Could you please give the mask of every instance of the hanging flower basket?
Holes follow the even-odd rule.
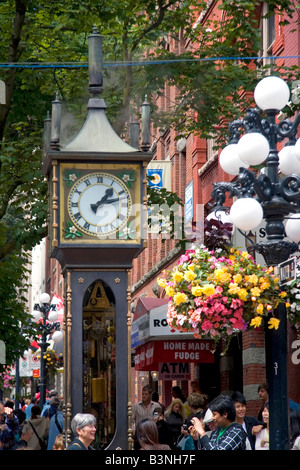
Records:
[[[266,320],[269,328],[277,329],[279,325],[275,310],[278,304],[285,301],[286,293],[280,291],[278,280],[273,273],[273,268],[264,268],[257,264],[249,253],[232,248],[209,251],[206,247],[202,246],[194,250],[190,250],[181,256],[177,267],[158,279],[158,284],[164,288],[166,293],[170,298],[167,314],[167,321],[170,327],[182,332],[193,332],[196,338],[211,338],[217,342],[220,338],[229,338],[233,335],[250,327],[256,328],[262,326]]]

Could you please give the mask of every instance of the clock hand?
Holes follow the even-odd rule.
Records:
[[[96,213],[99,206],[103,204],[108,198],[109,197],[113,195],[113,189],[111,188],[107,188],[105,192],[105,195],[101,198],[100,202],[99,200],[96,204],[91,204],[91,209]]]
[[[105,203],[108,204],[116,202],[119,202],[120,200],[120,198],[114,198],[116,199],[106,200]]]

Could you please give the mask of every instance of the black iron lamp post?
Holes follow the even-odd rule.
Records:
[[[46,402],[46,365],[44,357],[48,346],[49,346],[48,339],[49,335],[52,334],[51,338],[54,342],[58,342],[62,337],[63,333],[60,329],[60,322],[56,321],[58,317],[57,309],[55,304],[50,304],[50,295],[44,292],[40,297],[40,304],[35,304],[32,314],[35,322],[37,322],[41,332],[41,341],[38,343],[41,350],[40,373],[40,400],[39,402],[41,409]]]
[[[286,83],[280,77],[270,76],[261,80],[255,89],[254,98],[261,111],[256,108],[247,109],[244,119],[232,121],[229,126],[230,138],[229,143],[220,154],[220,165],[226,173],[237,176],[236,181],[215,183],[212,195],[215,201],[214,211],[227,210],[233,224],[247,237],[247,232],[254,229],[264,220],[266,224],[266,241],[252,244],[251,248],[263,256],[268,266],[275,266],[287,260],[290,255],[297,251],[300,240],[300,140],[295,140],[300,120],[300,113],[292,120],[286,119],[278,121],[276,117],[289,102],[290,92]],[[270,450],[289,449],[288,401],[287,382],[287,344],[286,311],[285,304],[280,304],[277,312],[280,323],[278,330],[266,329],[266,370],[269,387],[270,422]],[[229,197],[237,198],[230,209],[224,207],[227,192]],[[282,142],[286,145],[278,152],[278,142]]]

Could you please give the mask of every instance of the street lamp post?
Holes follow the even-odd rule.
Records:
[[[37,322],[41,332],[41,341],[38,343],[41,350],[40,373],[40,402],[41,409],[46,402],[46,365],[44,356],[49,345],[48,340],[49,335],[52,334],[52,340],[55,342],[59,341],[62,337],[63,333],[60,329],[60,322],[56,321],[58,317],[57,309],[55,304],[50,304],[50,295],[44,292],[40,297],[40,304],[35,304],[32,314],[35,322]]]
[[[300,112],[293,121],[286,119],[278,121],[276,116],[289,103],[290,93],[287,85],[280,77],[270,76],[261,80],[256,87],[254,94],[255,101],[260,110],[253,108],[248,109],[244,118],[230,123],[229,128],[231,139],[220,155],[220,165],[225,172],[237,176],[236,181],[215,183],[212,194],[215,201],[214,211],[225,209],[226,194],[237,199],[228,210],[233,224],[247,237],[247,232],[257,227],[264,219],[266,223],[266,241],[252,244],[251,248],[263,256],[268,266],[277,266],[297,250],[300,236],[300,140],[296,139],[300,118]],[[266,372],[269,389],[270,421],[270,450],[289,449],[288,399],[287,386],[287,341],[286,308],[283,304],[278,307],[277,313],[280,320],[280,325],[277,331],[266,329]],[[278,153],[278,142],[285,142],[283,149]],[[248,169],[254,166],[254,172]],[[261,111],[265,116],[261,118]]]

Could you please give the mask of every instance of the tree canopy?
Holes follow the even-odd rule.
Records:
[[[232,118],[245,103],[246,96],[240,90],[253,90],[256,79],[255,67],[249,68],[249,57],[256,57],[261,46],[258,26],[260,1],[221,2],[220,8],[224,10],[222,23],[214,19],[210,25],[195,22],[201,12],[205,13],[208,2],[196,0],[141,0],[109,0],[93,1],[5,0],[0,3],[0,79],[6,84],[6,102],[0,105],[0,296],[1,307],[0,338],[6,342],[8,363],[15,359],[25,344],[26,338],[11,334],[20,320],[25,324],[26,310],[23,292],[26,288],[28,253],[47,233],[47,186],[41,171],[43,136],[43,122],[57,91],[63,104],[62,139],[67,139],[79,129],[85,116],[88,92],[87,83],[88,37],[95,24],[103,37],[104,71],[104,98],[108,106],[108,114],[117,132],[121,134],[130,117],[138,113],[145,95],[163,94],[165,81],[179,89],[179,99],[169,114],[156,113],[153,104],[153,114],[158,126],[174,126],[180,133],[199,132],[204,136],[220,133],[220,117]],[[175,55],[167,49],[169,37],[179,40],[182,31],[193,47]],[[268,0],[270,9],[280,9],[289,19],[297,5],[287,0]],[[289,76],[296,79],[296,71],[289,69]],[[191,109],[195,111],[197,118],[188,113]]]

